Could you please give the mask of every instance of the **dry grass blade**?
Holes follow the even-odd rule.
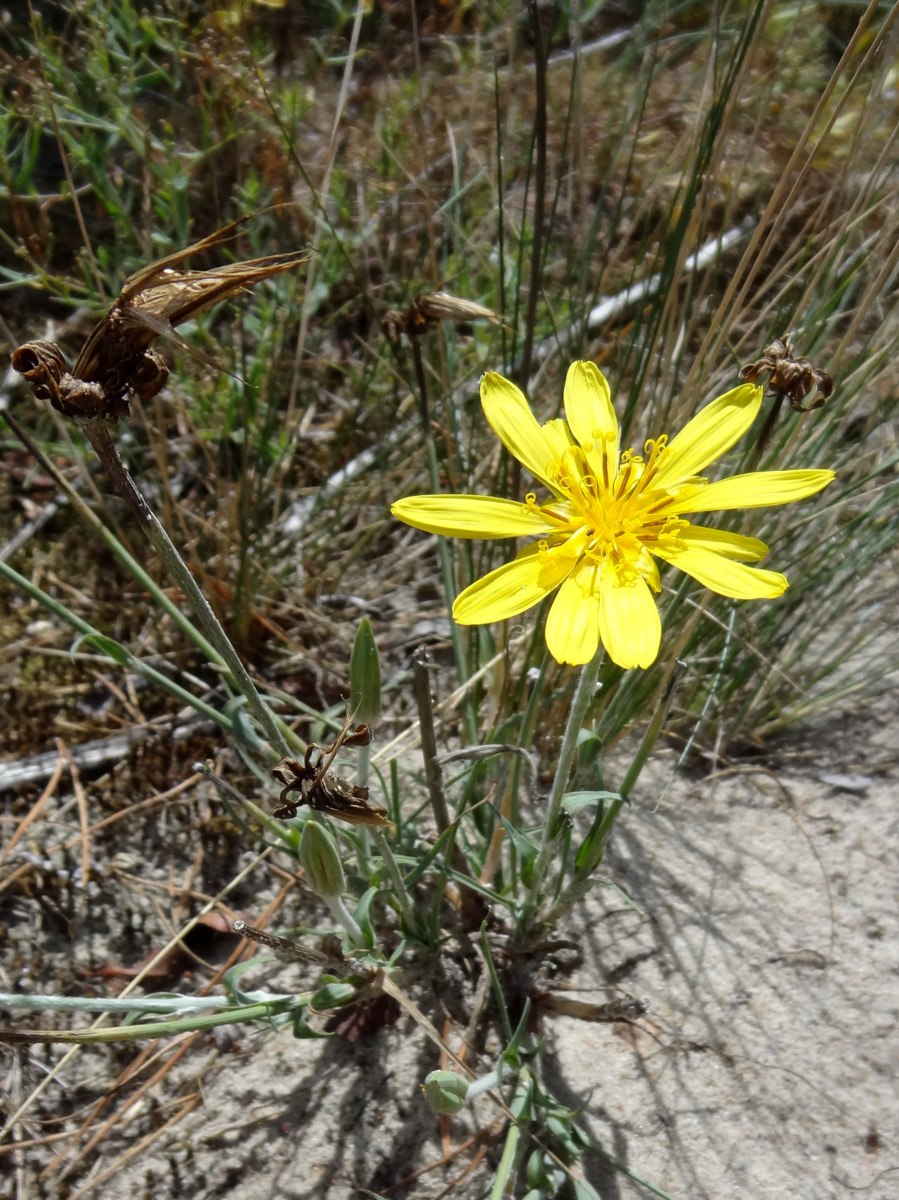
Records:
[[[136,1058],[126,1067],[105,1096],[96,1103],[93,1110],[75,1132],[67,1134],[68,1146],[62,1149],[44,1169],[41,1175],[42,1181],[56,1176],[57,1185],[70,1175],[84,1158],[100,1145],[103,1139],[121,1120],[124,1113],[138,1104],[155,1085],[165,1078],[181,1059],[195,1044],[200,1035],[196,1033],[188,1033],[180,1041],[172,1042],[157,1041],[141,1049]],[[113,1101],[115,1095],[149,1065],[161,1052],[165,1053],[164,1061],[133,1093],[125,1098],[122,1104],[74,1155],[73,1151],[79,1140],[91,1127]]]
[[[29,812],[18,824],[15,832],[9,842],[5,845],[0,853],[0,865],[4,862],[32,824],[40,814],[47,801],[55,792],[64,768],[65,758],[59,747],[57,753],[57,758],[52,775],[46,787],[34,804]]]
[[[70,1200],[79,1200],[94,1191],[130,1162],[139,1157],[168,1130],[179,1123],[184,1117],[201,1103],[202,1095],[195,1093],[172,1102],[178,1107],[176,1113],[151,1133],[147,1135],[126,1151],[121,1156],[70,1196]]]

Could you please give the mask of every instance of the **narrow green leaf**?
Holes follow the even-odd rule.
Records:
[[[90,646],[102,653],[122,667],[127,667],[131,659],[131,655],[120,643],[106,636],[97,633],[84,635],[75,639],[71,647],[71,654],[75,653],[84,645]]]

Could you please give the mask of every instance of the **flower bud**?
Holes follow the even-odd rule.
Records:
[[[370,621],[367,617],[363,617],[357,630],[350,662],[350,697],[349,708],[356,722],[369,725],[376,720],[381,710],[381,678],[378,652]]]
[[[458,1112],[465,1104],[470,1084],[464,1077],[455,1072],[447,1070],[435,1070],[428,1075],[423,1086],[426,1101],[434,1113],[451,1115]]]
[[[345,878],[342,864],[336,844],[331,834],[322,825],[310,819],[305,822],[298,852],[298,859],[305,872],[306,880],[312,891],[322,898],[327,900],[341,895],[345,888]]]

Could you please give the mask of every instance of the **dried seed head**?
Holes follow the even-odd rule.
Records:
[[[193,253],[210,248],[232,235],[240,221],[132,275],[125,283],[117,300],[91,332],[71,372],[58,348],[43,340],[25,344],[13,353],[13,367],[26,378],[38,398],[47,400],[66,417],[115,419],[128,415],[128,395],[147,401],[162,389],[170,373],[164,361],[150,346],[157,337],[164,336],[210,366],[217,367],[214,361],[199,353],[177,334],[174,327],[270,276],[292,268],[306,257],[305,252],[269,256],[205,271],[188,271],[172,269]]]
[[[368,804],[369,788],[351,784],[329,769],[342,746],[361,746],[369,744],[372,738],[371,728],[364,724],[350,731],[351,717],[349,713],[343,728],[333,744],[325,747],[312,742],[307,749],[303,763],[289,758],[282,759],[272,770],[273,777],[283,785],[279,804],[271,814],[278,819],[289,819],[296,817],[299,807],[308,804],[312,810],[349,823],[384,828],[392,827],[386,809]],[[289,798],[289,792],[300,793],[294,799]]]
[[[805,412],[822,407],[827,397],[832,394],[834,385],[831,376],[822,370],[813,366],[807,358],[797,356],[790,337],[786,336],[781,339],[777,339],[764,349],[763,357],[756,362],[742,366],[741,375],[748,382],[755,384],[760,374],[767,372],[769,391],[776,396],[788,398],[794,411]],[[820,395],[812,405],[804,406],[801,402],[816,387]]]
[[[501,317],[485,306],[439,291],[429,294],[416,294],[406,311],[390,310],[382,317],[381,326],[386,337],[394,344],[398,342],[402,333],[406,333],[409,337],[418,337],[442,321],[465,322],[484,319],[502,325]]]

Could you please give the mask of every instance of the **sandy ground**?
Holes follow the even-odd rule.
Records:
[[[653,1003],[642,1034],[633,1048],[604,1028],[559,1020],[547,1053],[547,1072],[572,1099],[589,1100],[585,1122],[606,1148],[642,1176],[679,1197],[747,1196],[757,1200],[899,1196],[899,956],[899,881],[897,877],[896,728],[892,705],[877,713],[817,730],[772,772],[676,784],[659,813],[644,808],[616,831],[615,874],[645,908],[645,919],[620,911],[586,931],[599,978],[634,963],[621,982]],[[605,1199],[645,1196],[646,1189],[599,1170],[590,1176]]]
[[[767,762],[710,778],[679,776],[656,809],[674,762],[663,755],[650,765],[616,835],[608,873],[643,909],[638,913],[607,888],[583,906],[567,932],[583,941],[584,964],[570,980],[576,998],[599,1001],[622,992],[648,1000],[651,1008],[637,1026],[594,1024],[559,1016],[544,1018],[541,1072],[559,1100],[585,1109],[579,1122],[632,1176],[615,1169],[598,1153],[585,1154],[582,1172],[604,1200],[628,1200],[655,1194],[639,1178],[681,1200],[745,1195],[753,1200],[826,1200],[857,1195],[876,1200],[899,1196],[899,894],[899,832],[895,704],[882,702],[852,716],[797,733]],[[436,1050],[405,1015],[399,1023],[361,1041],[297,1041],[286,1033],[242,1039],[229,1050],[227,1035],[208,1042],[178,1070],[179,1089],[202,1087],[203,1103],[92,1194],[254,1200],[271,1197],[341,1200],[365,1189],[382,1196],[480,1196],[501,1148],[497,1108],[484,1096],[442,1129],[421,1098],[419,1083],[439,1063]],[[139,1120],[107,1137],[96,1171],[137,1146],[151,1126]],[[478,1144],[488,1146],[484,1159],[465,1175]],[[292,986],[283,973],[258,982]],[[458,1149],[481,1130],[481,1142]],[[449,1146],[449,1164],[435,1167]]]

